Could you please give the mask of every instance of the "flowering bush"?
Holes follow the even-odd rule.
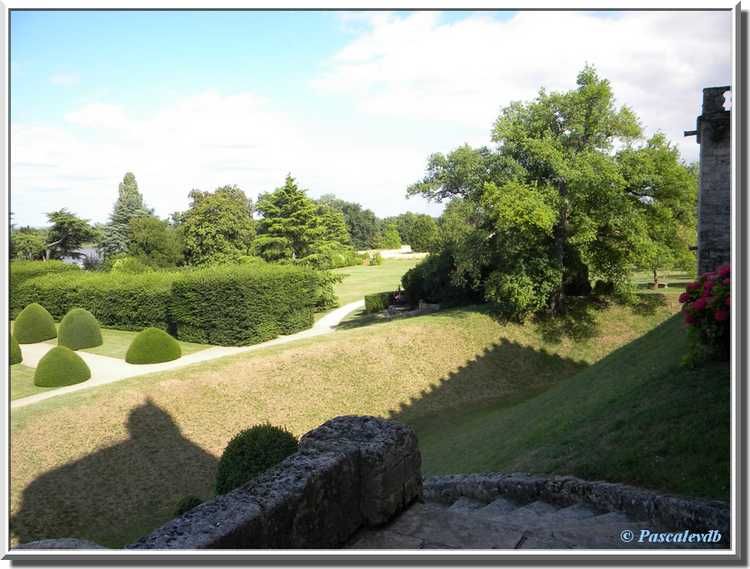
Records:
[[[713,272],[704,273],[694,282],[688,284],[685,291],[680,295],[679,300],[683,305],[684,320],[689,328],[691,344],[687,360],[692,363],[707,359],[729,359],[730,348],[731,267],[724,264]]]

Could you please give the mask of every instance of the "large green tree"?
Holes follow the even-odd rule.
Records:
[[[129,245],[129,225],[131,220],[138,217],[151,215],[152,213],[145,205],[133,173],[127,172],[118,188],[118,197],[116,201],[108,223],[104,228],[99,248],[105,257],[127,252]]]
[[[241,256],[248,255],[256,232],[253,216],[253,203],[239,187],[233,185],[220,187],[215,192],[205,192],[194,190],[190,192],[191,204],[188,210],[175,219],[184,240],[186,262],[191,264],[201,265],[235,261]]]
[[[135,257],[148,266],[156,268],[164,268],[177,266],[182,262],[184,245],[180,230],[153,216],[142,216],[131,220],[129,226],[129,242],[128,255]]]
[[[379,221],[375,214],[371,210],[363,208],[361,204],[350,202],[337,198],[331,194],[326,194],[320,197],[319,202],[334,208],[342,212],[344,217],[353,246],[359,250],[374,248],[378,239],[380,238]]]
[[[45,259],[57,259],[67,256],[75,257],[79,255],[75,251],[88,241],[94,238],[95,233],[88,221],[80,218],[63,207],[63,209],[46,214],[51,225],[47,233],[47,239],[45,245]]]
[[[300,189],[291,175],[287,175],[284,185],[271,192],[261,194],[258,199],[257,208],[262,217],[259,222],[258,235],[256,248],[263,256],[271,243],[274,251],[279,251],[281,255],[288,255],[296,259],[302,258],[312,253],[314,244],[322,239],[323,231],[318,213],[318,204],[306,195],[305,190]]]
[[[39,260],[45,258],[47,238],[47,231],[43,229],[37,229],[29,227],[23,227],[18,229],[13,229],[10,237],[11,245],[11,257],[27,260]]]
[[[644,177],[631,174],[651,159],[650,181],[662,188],[678,186],[685,168],[656,141],[652,150],[644,150],[637,144],[642,134],[638,120],[629,108],[616,106],[610,84],[588,65],[577,77],[576,88],[566,92],[546,92],[543,88],[531,102],[516,102],[503,109],[494,126],[492,136],[496,149],[461,147],[447,155],[431,155],[426,176],[407,190],[437,200],[460,198],[471,205],[471,223],[458,240],[451,243],[452,283],[471,284],[496,306],[517,317],[548,307],[557,312],[564,310],[566,294],[587,294],[594,279],[618,284],[626,281],[629,268],[643,259],[648,244],[660,241],[656,231],[650,232],[649,223],[663,229],[662,214],[665,209],[673,213],[692,206],[682,193],[671,202],[666,196],[675,194],[674,189],[654,191]],[[653,198],[638,196],[648,188],[655,194]],[[677,175],[665,174],[672,168]]]

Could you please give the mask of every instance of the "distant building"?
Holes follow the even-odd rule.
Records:
[[[96,263],[100,261],[100,256],[98,250],[92,247],[83,247],[73,251],[73,255],[66,256],[62,257],[62,261],[69,264],[74,264],[82,268],[86,262]]]

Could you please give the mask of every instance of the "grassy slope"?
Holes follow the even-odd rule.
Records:
[[[28,367],[22,363],[10,366],[11,400],[13,400],[51,390],[56,388],[49,388],[39,387],[35,385],[33,380],[34,376],[35,368]]]
[[[536,396],[546,397],[552,388],[667,319],[676,309],[676,304],[648,301],[635,309],[619,306],[584,312],[583,327],[551,324],[501,325],[479,310],[456,310],[380,324],[150,376],[144,376],[56,398],[11,412],[11,502],[15,539],[25,540],[72,534],[115,547],[128,542],[170,518],[177,500],[188,494],[211,496],[216,461],[232,434],[262,420],[286,426],[298,435],[337,415],[354,413],[398,417],[417,426],[424,441],[426,467],[449,461],[456,448],[436,443],[468,432],[469,426],[446,418],[491,402],[490,412],[502,406],[525,405]],[[492,445],[500,449],[516,440],[514,433],[530,428],[523,412]],[[467,440],[486,455],[483,444],[494,439],[484,436]],[[547,406],[548,413],[554,413],[559,402]]]
[[[400,285],[403,274],[418,263],[420,259],[384,259],[383,264],[379,266],[363,266],[347,267],[334,270],[334,272],[345,275],[343,282],[337,285],[336,292],[341,305],[363,299],[364,295],[384,291],[396,290]]]

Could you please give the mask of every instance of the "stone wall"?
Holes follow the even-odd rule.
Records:
[[[586,481],[570,476],[545,476],[524,474],[486,473],[476,474],[437,476],[425,480],[423,493],[426,500],[449,504],[462,497],[488,502],[502,496],[524,503],[540,500],[562,506],[567,506],[582,503],[606,511],[619,511],[627,514],[638,520],[652,522],[654,526],[670,531],[708,531],[716,528],[726,539],[730,534],[729,529],[730,512],[729,505],[724,502],[685,498],[661,494],[623,484],[597,481]]]
[[[700,149],[700,164],[698,214],[698,273],[711,271],[721,265],[730,261],[731,221],[731,166],[730,113],[724,109],[724,94],[731,88],[724,86],[704,89],[702,115],[697,119],[697,130],[686,134],[696,134]]]
[[[383,524],[402,511],[421,494],[421,460],[414,432],[406,425],[369,416],[345,416],[333,419],[303,436],[297,452],[251,482],[231,492],[204,503],[130,545],[129,549],[286,548],[334,548],[343,545],[358,529]]]

